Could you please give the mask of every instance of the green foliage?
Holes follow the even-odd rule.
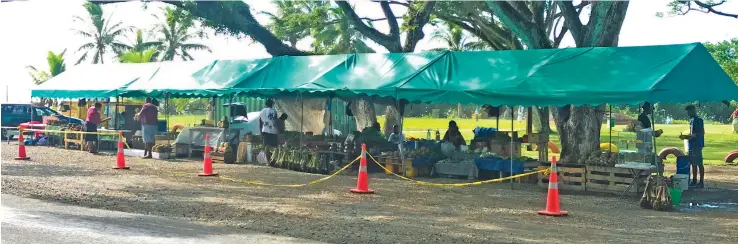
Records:
[[[146,63],[150,62],[155,61],[155,54],[157,53],[157,49],[155,48],[151,48],[142,52],[133,50],[127,51],[126,51],[119,56],[119,62],[124,63]]]
[[[74,17],[76,21],[81,21],[88,25],[83,30],[75,29],[76,34],[86,38],[87,42],[78,48],[77,52],[84,52],[82,56],[77,60],[76,64],[83,62],[92,54],[92,63],[104,63],[104,54],[112,50],[116,55],[131,48],[131,47],[118,41],[118,39],[133,29],[131,27],[123,26],[122,22],[111,23],[111,16],[103,17],[103,11],[100,5],[90,2],[85,2],[84,6],[88,15],[84,18],[79,16]]]
[[[41,71],[33,66],[26,66],[29,71],[29,75],[32,77],[34,84],[38,85],[43,83],[49,79],[65,71],[67,66],[64,63],[64,56],[66,49],[61,52],[62,53],[57,54],[51,51],[47,52],[47,63],[49,67],[49,71]]]
[[[719,42],[715,43],[704,43],[705,46],[715,59],[721,66],[730,77],[738,84],[738,38],[732,38],[734,39]]]
[[[275,35],[279,39],[287,43],[294,48],[297,42],[307,37],[312,37],[313,41],[313,50],[309,51],[310,54],[367,53],[375,51],[364,42],[364,37],[357,31],[354,28],[347,16],[341,9],[334,6],[328,1],[275,1],[277,8],[276,14],[262,12],[270,17],[272,22],[268,27]]]
[[[196,50],[203,50],[211,52],[210,48],[202,44],[188,43],[188,41],[194,38],[202,38],[206,36],[202,29],[195,26],[194,17],[183,9],[167,7],[163,9],[164,13],[164,19],[159,18],[160,22],[154,30],[163,36],[158,40],[161,44],[162,54],[161,61],[172,61],[177,55],[183,60],[195,60],[189,52]]]
[[[469,36],[465,35],[462,28],[457,25],[446,23],[443,27],[436,29],[431,35],[431,40],[434,40],[444,42],[447,46],[447,48],[439,48],[433,50],[446,50],[457,51],[478,50],[482,50],[489,49],[489,46],[484,42],[476,40],[470,40]]]
[[[130,50],[138,52],[142,52],[146,51],[151,48],[160,49],[162,45],[162,42],[158,41],[146,41],[146,38],[144,38],[143,31],[142,29],[137,29],[136,32],[135,40],[132,44]],[[148,34],[151,35],[151,33]]]

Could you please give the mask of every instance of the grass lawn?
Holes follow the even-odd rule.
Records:
[[[200,124],[202,120],[206,118],[206,115],[202,114],[204,115],[173,115],[169,117],[169,124],[168,122],[170,129],[173,125],[180,124],[181,124],[185,126],[198,125]],[[160,116],[160,120],[164,118]]]
[[[703,153],[706,164],[717,165],[724,165],[723,159],[729,152],[738,150],[738,134],[732,134],[731,125],[717,125],[705,124],[706,134],[705,140],[706,146]],[[443,135],[448,125],[448,119],[421,118],[405,118],[404,130],[407,137],[425,138],[428,129],[430,129],[432,137],[435,137],[435,130],[438,129]],[[690,126],[685,124],[673,125],[664,125],[656,124],[655,129],[664,129],[664,134],[656,140],[658,150],[668,147],[675,147],[683,149],[683,141],[678,138],[680,132],[687,132]],[[465,139],[469,142],[473,137],[473,129],[478,126],[483,127],[495,127],[497,121],[493,119],[482,119],[478,120],[470,119],[455,119],[460,128]],[[201,120],[205,118],[205,115],[179,115],[175,116],[170,116],[170,121],[169,125],[180,124],[186,125],[199,124]],[[513,125],[515,130],[524,133],[525,129],[525,124],[523,121],[519,122],[512,122],[509,120],[500,120],[499,130],[510,130]],[[624,133],[620,132],[625,126],[616,126],[613,130],[612,139],[613,143],[619,145],[616,143],[622,139],[635,139],[635,133]],[[609,131],[607,127],[603,125],[601,136],[601,141],[606,143],[609,139]],[[558,135],[554,134],[549,138],[555,143],[560,145]],[[537,157],[537,152],[524,152],[525,155]],[[378,120],[380,124],[384,124],[384,117],[379,115]],[[674,162],[676,158],[668,158],[667,162]],[[628,148],[635,148],[635,144],[631,144]],[[552,125],[552,128],[555,132],[556,128]]]

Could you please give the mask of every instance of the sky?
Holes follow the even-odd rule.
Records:
[[[82,53],[76,51],[86,40],[75,34],[71,29],[84,29],[84,24],[74,20],[74,16],[86,16],[82,0],[32,0],[18,2],[0,3],[0,102],[30,102],[30,90],[33,85],[26,66],[30,65],[47,70],[46,55],[48,51],[59,52],[67,50],[65,56],[68,70]],[[655,13],[668,11],[667,4],[670,0],[632,0],[621,31],[619,46],[632,46],[670,44],[700,42],[716,42],[738,37],[738,19],[696,12],[691,12],[685,16],[657,17]],[[210,31],[210,35],[206,39],[192,41],[210,46],[212,53],[202,51],[193,53],[194,58],[198,60],[231,59],[248,59],[270,57],[262,45],[247,38],[238,38],[222,35],[216,35]],[[166,5],[159,3],[149,3],[145,10],[140,2],[103,5],[105,16],[111,16],[114,21],[123,21],[125,25],[134,26],[138,28],[149,29],[160,21],[152,14],[161,14],[161,8]],[[353,0],[356,11],[360,17],[377,18],[384,17],[378,4],[365,0]],[[268,17],[257,12],[274,12],[275,6],[268,0],[245,0],[250,6],[258,21],[262,24],[268,23]],[[418,43],[416,50],[420,51],[444,46],[441,42],[426,39]],[[738,12],[738,1],[731,1],[720,8],[729,12]],[[373,23],[381,31],[387,33],[388,29],[386,21]],[[298,42],[298,48],[305,49],[310,48],[310,40]],[[562,47],[573,46],[573,40],[568,36],[562,43]],[[427,25],[424,29],[427,37],[436,28]],[[387,52],[382,48],[370,42],[371,46],[380,51]],[[399,6],[396,12],[400,16],[403,11]],[[121,40],[129,44],[133,38]],[[111,56],[106,61],[112,60]]]

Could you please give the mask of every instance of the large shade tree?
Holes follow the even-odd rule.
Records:
[[[572,1],[486,1],[494,16],[512,32],[528,49],[556,48],[556,39],[551,39],[550,32],[557,26],[549,27],[549,23],[555,23],[557,18],[563,18],[563,31],[569,31],[577,47],[606,47],[617,46],[618,38],[627,10],[629,2],[625,1],[593,1],[584,3],[589,5],[586,25],[582,20],[583,7],[575,5]],[[580,162],[588,152],[599,149],[600,131],[604,116],[604,105],[596,106],[569,106],[554,109],[554,116],[562,146],[562,161],[569,162]]]
[[[127,33],[132,30],[132,27],[124,26],[122,21],[112,22],[112,16],[105,17],[101,6],[92,2],[85,2],[84,7],[88,16],[83,17],[79,16],[75,16],[75,21],[81,21],[85,26],[85,28],[72,30],[77,34],[85,38],[87,42],[78,48],[77,52],[83,52],[76,64],[83,62],[91,57],[93,63],[104,63],[104,57],[106,53],[112,52],[118,54],[130,48],[118,40]]]

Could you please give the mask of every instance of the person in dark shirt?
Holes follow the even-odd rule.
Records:
[[[690,118],[690,134],[682,137],[684,139],[688,139],[688,154],[691,158],[691,162],[693,175],[692,181],[690,185],[691,187],[704,188],[704,169],[702,152],[704,147],[704,136],[705,132],[703,119],[696,114],[696,108],[692,105],[688,105],[686,108],[687,113]],[[698,171],[699,169],[699,182],[697,182],[697,177]]]
[[[652,128],[652,124],[651,120],[648,115],[653,113],[653,109],[650,103],[645,101],[641,108],[641,112],[638,116],[638,121],[639,121],[641,125],[641,129],[650,129]],[[658,130],[653,131],[655,137],[660,137],[660,136],[663,132],[664,131],[660,129]]]
[[[456,148],[456,150],[460,150],[460,146],[462,145],[466,145],[465,139],[463,137],[455,121],[451,120],[449,123],[449,126],[443,137],[442,142],[449,142],[453,144]]]
[[[649,116],[648,118],[648,114],[652,113],[652,109],[650,103],[646,102],[645,101],[641,108],[641,112],[638,117],[638,121],[641,123],[641,128],[643,129],[647,129],[652,127],[651,122]]]

